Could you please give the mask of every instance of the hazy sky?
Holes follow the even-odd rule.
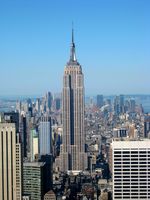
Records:
[[[135,93],[150,94],[150,0],[8,0],[1,0],[0,3],[0,95],[37,94],[43,94],[48,90],[54,92],[60,92],[62,88],[62,78],[65,65],[69,58],[70,45],[71,39],[71,28],[72,20],[74,21],[75,37],[77,59],[82,66],[85,77],[85,84],[86,94],[128,94]]]

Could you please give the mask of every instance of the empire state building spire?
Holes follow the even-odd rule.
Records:
[[[70,58],[69,62],[72,62],[70,63],[75,62],[77,61],[75,52],[75,48],[74,37],[74,31],[72,27],[72,39],[70,53]]]

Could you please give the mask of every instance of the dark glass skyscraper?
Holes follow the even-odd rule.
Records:
[[[73,29],[72,32],[72,38],[70,54],[70,59],[66,66],[64,71],[63,82],[62,108],[63,131],[62,143],[63,143],[61,147],[61,169],[62,171],[73,170],[84,170],[87,166],[87,157],[85,152],[85,148],[84,115],[84,77],[83,75],[81,66],[77,61],[75,53],[75,46],[74,42]]]

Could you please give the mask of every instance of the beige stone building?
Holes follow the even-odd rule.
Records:
[[[21,144],[17,140],[16,129],[15,124],[11,123],[0,123],[0,200],[21,200],[22,196],[22,171],[21,152]]]

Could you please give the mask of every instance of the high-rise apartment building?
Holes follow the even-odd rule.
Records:
[[[66,66],[64,71],[63,82],[62,108],[63,133],[62,139],[61,154],[60,153],[61,159],[61,169],[62,171],[73,170],[84,170],[87,166],[87,160],[85,151],[85,147],[84,116],[84,78],[81,65],[78,62],[76,58],[75,51],[75,47],[73,35],[73,30],[72,32],[72,39],[70,55],[70,59]]]
[[[51,118],[47,116],[43,116],[42,118],[41,116],[41,119],[39,127],[39,147],[40,155],[52,154],[50,153],[52,153],[52,149],[51,142],[52,144],[51,128]]]
[[[16,127],[14,123],[0,123],[0,200],[21,200],[22,196],[22,170],[21,151],[21,145],[17,139],[16,131]]]
[[[149,200],[150,198],[150,140],[144,140],[142,141],[113,141],[111,145],[112,153],[112,164],[113,186],[113,200],[139,200],[137,199],[145,200]]]

